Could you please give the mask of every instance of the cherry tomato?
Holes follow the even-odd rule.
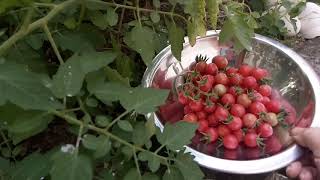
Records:
[[[227,124],[228,128],[233,131],[235,131],[241,129],[243,125],[242,121],[239,117],[233,116],[231,122]]]
[[[264,121],[265,121],[271,125],[271,126],[275,126],[278,125],[278,121],[277,116],[275,113],[270,112],[268,113],[267,113],[265,118]]]
[[[254,68],[252,71],[252,76],[255,77],[256,80],[260,80],[266,77],[267,77],[268,73],[268,71],[264,69],[260,68]]]
[[[203,107],[203,101],[201,100],[194,100],[190,102],[189,105],[191,110],[195,112],[201,111]]]
[[[265,144],[265,152],[271,155],[272,155],[279,152],[282,148],[282,145],[280,141],[277,137],[273,135],[273,136],[270,137],[266,139]]]
[[[237,160],[238,156],[238,151],[236,150],[225,149],[223,153],[223,157],[226,159],[235,160]]]
[[[243,89],[241,87],[235,86],[233,86],[228,89],[228,93],[229,93],[236,97],[237,96],[242,94],[243,93]]]
[[[209,142],[211,142],[211,143],[216,141],[217,140],[219,136],[218,135],[217,129],[215,128],[208,128],[205,133],[209,138]]]
[[[230,105],[235,103],[235,99],[233,95],[228,93],[227,93],[223,95],[221,99],[222,104],[227,105],[225,104],[229,104]]]
[[[257,121],[257,118],[254,114],[248,113],[244,115],[242,119],[243,121],[243,125],[248,128],[253,128],[255,126]]]
[[[218,121],[223,121],[227,119],[229,114],[227,109],[224,108],[220,106],[218,106],[215,111],[214,114]]]
[[[238,142],[242,142],[243,140],[244,134],[242,130],[243,129],[238,129],[240,130],[233,131],[232,134],[235,135],[238,141]]]
[[[193,112],[189,106],[184,106],[184,114],[192,113]]]
[[[243,86],[246,88],[251,88],[253,89],[258,85],[256,79],[252,76],[248,76],[244,78],[243,81]]]
[[[219,125],[218,128],[218,135],[221,137],[223,137],[231,133],[230,129],[225,125]]]
[[[212,89],[212,85],[214,84],[214,77],[210,75],[204,75],[198,83],[199,87],[200,85],[200,90],[205,91],[203,92],[207,92]]]
[[[184,115],[183,120],[191,123],[196,123],[198,119],[196,115],[197,114],[191,113]]]
[[[246,77],[246,76],[250,76],[252,73],[253,68],[251,66],[244,64],[245,65],[241,65],[238,72],[243,76]]]
[[[209,127],[207,120],[204,119],[199,121],[198,131],[201,132],[205,132]]]
[[[255,133],[247,133],[244,137],[244,144],[248,147],[249,147],[253,148],[258,146],[258,142],[257,144],[258,139],[258,135]]]
[[[270,98],[265,96],[264,96],[261,102],[266,106],[266,104],[270,102]]]
[[[260,93],[256,92],[255,93],[254,91],[252,100],[259,102],[262,102],[263,101],[263,97]]]
[[[234,85],[238,85],[242,84],[243,80],[243,78],[240,74],[236,73],[232,74],[231,74],[229,79],[230,83],[230,84]]]
[[[226,85],[229,83],[229,80],[226,74],[221,72],[219,73],[215,76],[215,81],[217,84],[221,84]]]
[[[185,96],[183,92],[180,92],[178,96],[178,101],[183,105],[185,105],[189,103],[189,101],[188,97]]]
[[[271,101],[267,103],[266,106],[267,110],[271,112],[278,113],[281,111],[281,105],[280,101],[276,100],[269,100]]]
[[[210,114],[207,118],[209,125],[210,126],[214,127],[218,125],[219,123],[218,119],[216,118],[214,114]]]
[[[238,69],[233,67],[231,67],[227,69],[226,72],[227,75],[230,76],[238,72]]]
[[[212,103],[216,103],[219,99],[218,94],[216,95],[209,96],[209,98]],[[224,90],[220,88],[222,87],[217,87],[216,89],[216,87],[212,90],[216,93],[219,93],[215,91],[221,91],[219,90],[223,91]]]
[[[215,111],[216,107],[217,106],[213,103],[206,105],[205,106],[203,109],[205,112],[209,113],[213,113]]]
[[[256,115],[258,115],[263,112],[266,112],[266,107],[260,102],[253,102],[249,107],[250,112]]]
[[[267,123],[262,123],[258,128],[258,132],[262,138],[267,138],[273,135],[273,129],[271,125]]]
[[[241,104],[242,105],[246,108],[248,108],[252,102],[248,96],[247,94],[242,94],[238,96],[237,99],[237,104]]]
[[[268,96],[267,97],[271,96],[272,90],[272,88],[268,85],[261,85],[259,88],[259,93],[264,96]]]
[[[226,149],[234,150],[235,149],[238,147],[239,143],[237,139],[234,135],[230,134],[229,134],[223,137],[223,144]]]
[[[206,62],[202,61],[201,61],[197,63],[195,67],[195,70],[201,73],[202,74],[204,74],[206,70],[206,66],[207,66]]]
[[[227,67],[228,63],[228,60],[223,56],[217,55],[219,56],[215,56],[213,59],[213,62],[216,64],[219,69],[223,69]]]
[[[207,63],[206,70],[206,74],[212,75],[216,75],[218,71],[218,69],[217,65],[213,63],[209,63],[208,65]]]
[[[240,118],[243,117],[246,112],[244,106],[240,104],[235,104],[231,106],[230,112],[233,116],[240,117]]]
[[[205,119],[207,116],[206,112],[202,111],[197,112],[196,114],[199,120],[200,119]]]
[[[219,96],[220,96],[224,95],[227,91],[226,85],[225,87],[223,84],[218,84],[216,85],[215,85],[214,89],[213,89],[215,93]]]

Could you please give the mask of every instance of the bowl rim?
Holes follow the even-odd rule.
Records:
[[[233,160],[223,159],[211,156],[198,151],[188,146],[185,146],[185,152],[188,152],[195,156],[195,161],[201,166],[213,170],[230,173],[241,174],[255,174],[268,172],[282,168],[299,158],[302,154],[303,150],[299,145],[294,144],[287,149],[275,155],[268,157],[255,160]],[[320,88],[320,81],[318,76],[309,64],[298,54],[288,47],[270,38],[257,34],[253,38],[263,43],[274,47],[285,54],[297,64],[306,75],[310,83],[313,92]],[[162,50],[152,61],[152,65],[147,68],[144,74],[142,81],[143,87],[150,87],[157,69],[161,63],[162,57],[171,54],[170,45]],[[315,111],[311,127],[319,127],[320,123],[320,93],[314,93],[315,105]],[[145,116],[150,120],[154,120],[155,125],[159,127],[162,132],[163,126],[156,113],[149,113]],[[207,35],[201,38],[197,38],[197,40],[214,36],[217,37],[220,31],[210,30],[212,31],[207,31]],[[188,37],[185,37],[185,42],[182,47],[189,45]]]

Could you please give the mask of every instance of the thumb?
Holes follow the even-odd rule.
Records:
[[[291,130],[291,135],[296,142],[298,144],[311,150],[313,153],[315,157],[320,157],[320,128],[301,128],[297,127]]]

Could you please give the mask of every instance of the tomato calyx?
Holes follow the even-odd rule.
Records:
[[[263,137],[262,139],[258,133],[258,136],[256,140],[257,146],[260,148],[264,148],[265,147],[265,143],[264,142],[263,143],[264,139]]]
[[[261,85],[271,85],[273,81],[272,80],[271,78],[264,78],[262,79],[261,79],[257,82]]]
[[[286,110],[282,109],[281,110],[277,115],[277,119],[279,123],[280,126],[285,129],[288,129],[292,127],[292,125],[291,125],[286,122],[285,121],[286,117],[288,116],[288,112]]]
[[[196,63],[197,62],[201,62],[202,61],[206,62],[210,59],[206,56],[202,56],[201,53],[199,56],[198,54],[195,58]]]
[[[226,120],[223,121],[223,124],[230,124],[233,120],[234,119],[232,115],[229,114]]]

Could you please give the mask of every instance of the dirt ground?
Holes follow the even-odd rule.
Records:
[[[309,63],[320,77],[320,37],[314,39],[310,40],[300,41],[292,45],[292,48],[297,52]],[[211,171],[207,169],[203,169],[206,174],[206,179],[209,180],[286,180],[290,179],[283,175],[284,174],[284,170],[283,169],[276,172],[266,173],[267,174],[247,175],[239,175],[231,174],[219,173]]]

